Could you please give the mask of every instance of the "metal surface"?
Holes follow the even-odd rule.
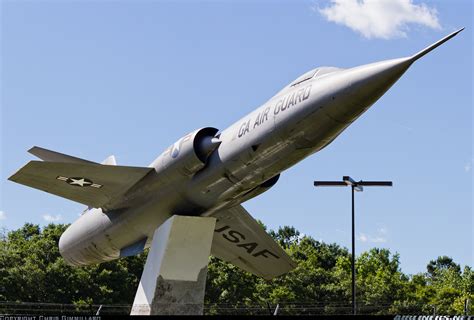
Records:
[[[149,247],[155,230],[172,215],[210,216],[229,209],[269,189],[275,181],[271,180],[283,171],[328,145],[387,91],[416,60],[457,34],[459,30],[412,56],[378,62],[347,69],[328,67],[315,68],[290,83],[261,106],[226,129],[221,131],[211,127],[198,129],[184,136],[166,150],[147,168],[118,167],[111,158],[104,165],[35,147],[30,151],[45,161],[39,164],[32,161],[10,178],[16,182],[95,207],[88,210],[63,233],[60,242],[60,252],[70,264],[83,265],[117,259],[122,249],[129,248],[141,240],[146,239],[145,248]],[[252,254],[250,249],[254,244],[242,243],[236,252],[239,261],[250,261]],[[257,269],[266,266],[265,257],[259,257],[253,268]],[[234,237],[224,245],[230,249],[235,247]],[[361,190],[364,185],[362,181],[354,189]],[[283,259],[274,263],[285,263]]]

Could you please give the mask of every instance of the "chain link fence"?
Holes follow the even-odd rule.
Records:
[[[258,304],[235,305],[227,304],[204,304],[204,315],[272,315],[276,314],[281,315],[343,315],[352,313],[352,307],[350,303],[333,303],[329,304],[307,303],[281,303],[277,304],[268,304],[264,305]],[[24,315],[28,314],[55,315],[59,314],[64,315],[77,315],[81,314],[96,315],[129,315],[131,310],[132,305],[116,305],[82,304],[78,305],[72,304],[46,303],[10,302],[0,302],[0,314],[7,314]],[[357,314],[390,314],[389,309],[391,305],[378,304],[380,305],[359,305],[357,308]]]

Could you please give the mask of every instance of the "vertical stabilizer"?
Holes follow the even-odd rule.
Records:
[[[112,155],[108,157],[100,164],[105,165],[117,165],[117,163],[114,155]]]

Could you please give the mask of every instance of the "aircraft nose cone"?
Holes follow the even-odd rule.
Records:
[[[351,83],[353,98],[357,99],[358,104],[370,106],[372,104],[377,100],[400,78],[413,62],[410,58],[401,58],[392,60],[384,61],[355,68]]]
[[[403,74],[410,66],[414,62],[409,58],[396,59],[379,62],[348,69],[344,75],[346,83],[348,83],[347,89],[338,98],[336,103],[329,111],[330,116],[337,121],[345,123],[351,123],[381,97]]]

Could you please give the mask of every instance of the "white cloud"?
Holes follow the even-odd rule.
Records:
[[[434,29],[442,29],[439,22],[437,10],[422,3],[414,5],[413,0],[330,0],[330,4],[325,7],[316,9],[329,21],[346,26],[359,33],[367,38],[380,38],[385,39],[405,37],[410,24],[416,24],[428,27]]]
[[[386,236],[388,232],[387,229],[382,227],[377,230],[377,234],[374,236],[367,234],[363,233],[359,233],[359,236],[356,238],[360,241],[366,243],[383,243],[387,242],[387,240]]]
[[[384,243],[388,240],[384,237],[380,236],[375,236],[377,237],[369,238],[370,242],[375,243]]]
[[[366,242],[368,241],[368,237],[363,233],[360,233],[359,238],[358,236],[358,240],[362,242]]]
[[[53,215],[46,214],[42,216],[45,221],[50,222],[54,222],[58,221],[62,219],[62,216],[61,215],[57,215],[53,216]]]
[[[4,211],[0,211],[0,220],[5,220],[7,217],[5,212]]]
[[[472,165],[473,161],[466,163],[466,165],[464,167],[465,172],[470,172],[472,169]]]

